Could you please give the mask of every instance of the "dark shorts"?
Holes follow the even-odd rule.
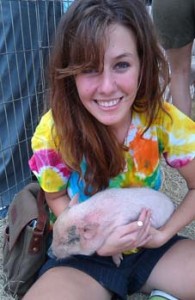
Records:
[[[194,40],[195,36],[195,0],[152,0],[152,8],[153,20],[161,43],[165,49],[180,48],[190,43]]]
[[[139,291],[144,284],[147,280],[152,270],[158,261],[168,249],[180,239],[184,237],[176,236],[160,248],[152,249],[145,249],[141,250],[137,253],[129,255],[125,255],[119,267],[114,264],[111,257],[105,257],[99,256],[95,254],[90,256],[77,255],[69,258],[57,260],[55,259],[49,258],[40,270],[39,275],[40,276],[44,273],[51,268],[61,266],[66,266],[78,269],[86,273],[92,277],[108,290],[110,291],[120,299],[126,300],[127,296]]]

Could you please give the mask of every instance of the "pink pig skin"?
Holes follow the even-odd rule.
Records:
[[[54,255],[58,258],[64,258],[75,254],[91,255],[101,248],[107,238],[117,226],[127,224],[138,219],[140,213],[142,208],[148,208],[152,211],[151,224],[156,228],[161,227],[170,217],[174,210],[174,206],[171,200],[163,193],[147,188],[113,188],[111,189],[107,189],[96,194],[86,201],[79,204],[74,204],[75,198],[72,199],[69,206],[57,219],[54,225],[53,232],[52,250]],[[112,257],[117,266],[119,266],[122,255],[119,254]]]

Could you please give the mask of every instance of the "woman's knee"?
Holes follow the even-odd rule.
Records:
[[[166,252],[156,265],[146,283],[144,287],[143,286],[143,291],[149,292],[153,289],[157,289],[164,290],[174,295],[180,299],[190,300],[195,299],[195,287],[194,283],[195,273],[195,241],[185,239],[179,241]]]
[[[93,295],[93,299],[96,300],[102,299],[103,300],[110,300],[112,295],[94,279],[88,275],[76,269],[65,267],[57,267],[49,270],[40,277],[30,289],[24,297],[23,300],[32,300],[36,299],[43,300],[54,299],[57,297],[58,300],[80,300],[84,299],[87,300],[91,300],[91,295]]]

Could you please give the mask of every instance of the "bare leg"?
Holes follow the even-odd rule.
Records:
[[[152,290],[157,289],[167,292],[178,298],[182,300],[195,300],[195,241],[189,240],[180,240],[172,247],[167,251],[157,264],[153,270],[148,280],[142,290],[147,293],[150,293]]]
[[[61,300],[92,300],[111,300],[111,294],[96,281],[91,277],[84,273],[78,270],[72,268],[64,267],[56,267],[49,270],[44,274],[40,278],[30,289],[24,297],[23,300],[52,300],[56,299]]]
[[[173,104],[177,107],[188,116],[191,116],[191,111],[192,101],[190,93],[190,84],[191,62],[191,55],[193,42],[181,48],[175,49],[170,49],[166,51],[167,57],[170,64],[171,74],[171,81],[170,88],[173,101]]]

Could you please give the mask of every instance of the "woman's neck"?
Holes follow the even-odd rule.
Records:
[[[112,130],[118,141],[122,146],[125,142],[126,137],[127,137],[131,122],[131,115],[127,117],[129,118],[127,119],[120,124],[116,125],[118,126],[112,127]]]

